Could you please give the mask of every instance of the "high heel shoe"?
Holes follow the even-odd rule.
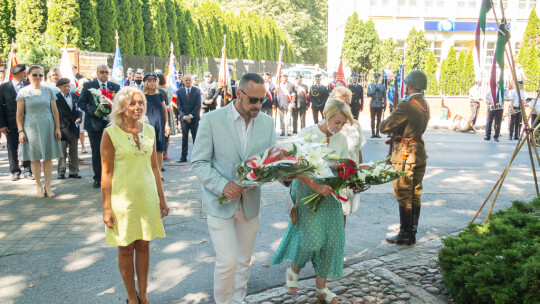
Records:
[[[320,289],[316,288],[317,298],[324,301],[329,304],[337,304],[339,300],[338,299],[337,295],[333,293],[326,287],[324,289]]]
[[[286,272],[286,286],[292,293],[296,293],[298,290],[298,286],[299,274],[294,273],[291,267],[292,266],[289,266]],[[292,280],[289,279],[289,275],[292,279]]]
[[[45,188],[45,192],[47,196],[47,197],[51,198],[55,197],[55,193],[53,192],[51,187],[50,186],[46,186]]]

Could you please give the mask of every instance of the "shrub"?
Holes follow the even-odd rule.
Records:
[[[449,292],[457,303],[475,304],[480,303],[522,303],[529,304],[538,303],[540,296],[540,197],[528,203],[517,201],[507,210],[494,213],[487,224],[470,224],[467,229],[456,237],[448,237],[443,240],[445,246],[439,253],[439,264],[443,271],[444,280]]]

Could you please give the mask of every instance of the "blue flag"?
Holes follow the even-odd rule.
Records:
[[[122,87],[124,86],[124,80],[123,82],[124,77],[123,66],[120,50],[118,44],[116,46],[116,50],[113,64],[112,75],[112,81],[118,84]]]

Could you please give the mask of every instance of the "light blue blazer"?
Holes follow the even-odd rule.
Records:
[[[232,218],[240,202],[240,198],[219,204],[218,199],[223,193],[224,188],[229,181],[234,181],[235,169],[236,165],[245,160],[250,156],[261,153],[270,147],[276,144],[276,136],[272,118],[261,112],[254,119],[246,155],[244,156],[235,123],[232,108],[235,105],[231,102],[228,106],[204,114],[201,119],[191,157],[191,169],[202,184],[202,208],[206,214],[225,219]],[[248,190],[244,189],[242,196],[244,210],[247,219],[252,219],[259,214],[261,191],[259,186]]]

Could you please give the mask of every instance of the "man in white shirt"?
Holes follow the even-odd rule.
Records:
[[[476,128],[476,120],[477,120],[480,109],[480,101],[483,100],[480,88],[482,82],[478,81],[477,80],[474,86],[470,88],[469,92],[469,96],[471,109],[471,115],[469,119],[470,124],[474,131]]]
[[[537,99],[532,99],[529,106],[531,109],[532,110],[531,115],[531,124],[532,128],[534,128],[538,125],[538,121],[537,123],[533,125],[533,123],[536,119],[537,117],[540,113],[540,98],[535,98]]]
[[[494,129],[494,140],[499,143],[500,132],[503,113],[504,96],[501,96],[501,92],[498,83],[497,85],[495,103],[492,94],[491,90],[487,92],[486,99],[486,104],[488,108],[485,137],[484,140],[490,140],[491,136],[492,124]]]
[[[520,96],[518,95],[517,90],[512,91],[511,96],[510,94],[510,99],[512,103],[511,112],[511,116],[509,128],[509,140],[515,139],[515,140],[519,139],[521,128],[521,124],[522,120],[519,100],[519,96],[524,103],[526,97],[523,88],[523,82],[519,80],[518,84],[519,86]]]
[[[45,84],[48,87],[52,89],[54,94],[56,94],[60,92],[60,91],[56,84],[62,76],[60,70],[57,68],[52,68],[47,74],[47,80]]]
[[[201,136],[197,137],[192,151],[191,169],[202,184],[202,209],[208,214],[207,221],[211,238],[216,254],[214,277],[214,302],[218,304],[241,304],[246,296],[251,257],[260,222],[259,213],[261,193],[260,187],[242,188],[234,182],[236,167],[238,163],[246,161],[249,156],[261,153],[275,144],[276,136],[272,118],[266,115],[260,115],[261,103],[265,97],[266,91],[263,78],[256,73],[248,73],[243,75],[236,93],[237,99],[225,106],[202,116],[200,127]],[[217,198],[224,194],[228,200],[220,204]]]

